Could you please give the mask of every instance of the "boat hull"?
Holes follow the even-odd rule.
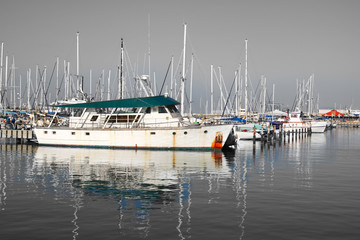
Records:
[[[319,122],[311,122],[311,129],[312,133],[324,133],[326,129],[327,125],[327,122],[323,121]]]
[[[37,140],[40,145],[72,146],[95,147],[120,148],[133,148],[156,149],[213,149],[225,147],[225,143],[232,131],[232,125],[212,125],[210,126],[201,126],[170,128],[153,128],[115,129],[86,129],[64,128],[53,127],[49,128],[39,128],[33,129]]]

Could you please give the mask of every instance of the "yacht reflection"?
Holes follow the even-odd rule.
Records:
[[[74,239],[76,239],[79,227],[77,223],[84,195],[100,195],[115,199],[118,203],[119,218],[118,227],[123,233],[137,229],[142,238],[147,236],[151,227],[150,210],[158,208],[178,209],[176,230],[180,239],[191,238],[191,202],[192,192],[191,175],[201,176],[201,174],[215,178],[219,175],[231,177],[231,172],[228,166],[223,164],[223,152],[162,151],[96,149],[86,148],[63,148],[39,146],[36,151],[32,170],[34,175],[42,175],[44,179],[49,179],[48,174],[53,175],[52,184],[54,188],[62,188],[64,184],[55,183],[55,179],[66,179],[70,182],[74,205],[74,217],[73,221],[74,227]]]

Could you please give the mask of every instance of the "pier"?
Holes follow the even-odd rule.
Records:
[[[354,120],[352,121],[348,121],[338,122],[337,121],[336,126],[341,127],[359,128],[360,126],[360,120]]]
[[[266,129],[262,128],[260,133],[261,137],[260,139],[261,143],[273,143],[277,141],[280,142],[284,141],[284,142],[299,138],[303,138],[311,135],[312,132],[310,127],[306,127],[298,128],[293,127],[283,128],[281,127],[277,130],[275,126],[271,126]],[[253,143],[255,144],[256,139],[254,133]],[[255,133],[255,128],[254,131]]]
[[[29,141],[29,140],[33,139],[33,132],[32,130],[16,129],[1,129],[0,133],[0,137],[3,138],[8,139],[12,139],[16,141],[16,143],[21,143],[25,141]]]

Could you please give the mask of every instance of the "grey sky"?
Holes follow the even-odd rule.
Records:
[[[229,90],[237,66],[245,61],[244,39],[248,38],[248,71],[253,87],[256,88],[261,75],[266,75],[270,92],[273,82],[276,86],[276,102],[280,102],[291,107],[296,93],[296,80],[308,79],[311,74],[315,73],[315,93],[320,93],[320,107],[349,106],[360,108],[359,80],[360,32],[358,25],[360,21],[360,1],[354,0],[303,0],[299,1],[283,0],[252,0],[246,1],[218,0],[177,1],[169,0],[146,1],[134,0],[110,1],[75,0],[71,1],[63,0],[30,1],[20,0],[1,0],[0,5],[0,41],[5,43],[5,54],[15,58],[16,65],[25,80],[27,68],[34,68],[36,64],[52,68],[57,57],[70,61],[74,73],[76,66],[76,32],[80,31],[81,53],[80,71],[86,76],[91,68],[95,79],[99,76],[101,70],[115,69],[119,62],[120,39],[124,38],[126,49],[133,63],[137,62],[140,75],[144,64],[144,56],[148,50],[148,16],[150,16],[150,25],[151,71],[156,73],[158,88],[164,78],[171,56],[178,62],[180,57],[183,45],[183,22],[188,23],[188,56],[194,52],[196,59],[195,70],[195,105],[199,105],[199,96],[202,96],[203,105],[210,90],[210,65],[221,66]]]

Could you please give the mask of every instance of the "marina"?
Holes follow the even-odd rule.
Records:
[[[359,180],[360,120],[359,41],[360,1],[300,1],[262,0],[224,1],[110,1],[78,0],[48,1],[1,0],[0,8],[0,239],[67,239],[186,240],[195,239],[258,240],[262,239],[293,240],[354,240],[359,238],[360,200]]]
[[[360,232],[358,226],[360,193],[356,185],[358,177],[359,165],[357,156],[360,131],[347,128],[336,128],[321,134],[315,134],[308,138],[298,138],[293,141],[262,147],[261,142],[246,141],[235,150],[222,152],[124,150],[50,147],[31,144],[6,144],[2,138],[0,157],[0,225],[0,236],[11,240],[26,235],[30,238],[76,239],[95,238],[117,239],[122,236],[128,239],[157,239],[161,238],[188,239],[200,238],[213,239],[256,239],[260,238],[273,239],[315,239],[356,239]]]

